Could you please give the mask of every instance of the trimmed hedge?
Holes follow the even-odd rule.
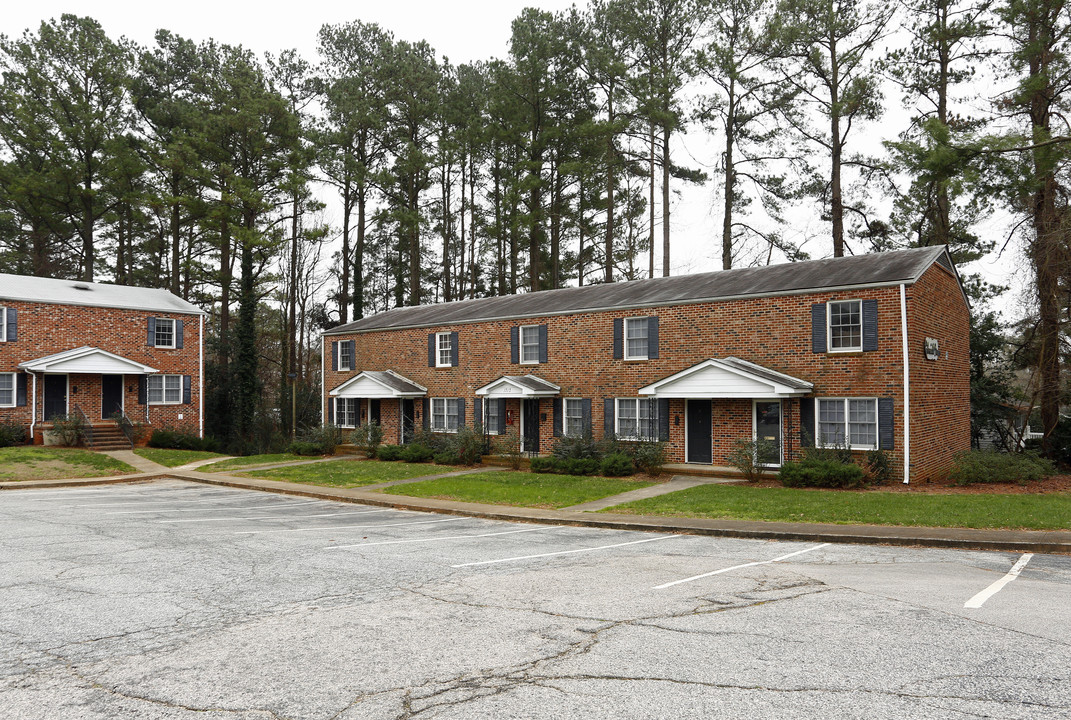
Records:
[[[808,458],[798,462],[787,462],[782,465],[779,478],[785,487],[848,488],[859,488],[866,484],[863,469],[853,463],[845,463],[831,459]]]
[[[959,485],[983,483],[1012,483],[1025,484],[1038,481],[1055,474],[1055,468],[1052,462],[1032,452],[1016,453],[1002,453],[994,451],[970,451],[958,454],[955,458],[951,478]]]

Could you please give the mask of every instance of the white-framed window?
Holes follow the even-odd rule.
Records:
[[[862,352],[863,339],[862,300],[849,300],[831,302],[827,304],[828,318],[827,322],[828,334],[828,345],[830,352]]]
[[[354,345],[353,341],[341,341],[338,345],[339,358],[338,359],[338,367],[339,371],[350,371],[353,367],[353,355]]]
[[[521,326],[519,333],[521,364],[538,364],[540,356],[540,326]]]
[[[175,320],[167,318],[155,318],[154,341],[154,346],[162,348],[175,348]]]
[[[636,440],[655,439],[657,435],[656,420],[656,399],[646,399],[618,398],[616,402],[615,432],[619,439]]]
[[[583,412],[583,400],[578,398],[565,398],[563,401],[564,417],[563,430],[565,436],[572,437],[579,437],[583,436],[585,432]]]
[[[452,346],[452,334],[449,332],[441,332],[436,334],[436,345],[437,349],[436,360],[436,367],[448,367],[452,366],[453,347]]]
[[[458,428],[458,402],[457,398],[431,398],[431,430],[435,432],[456,432]]]
[[[484,416],[483,421],[485,430],[489,434],[499,434],[499,430],[502,426],[502,422],[500,410],[504,402],[501,402],[497,399],[485,399],[483,403],[483,412]]]
[[[0,407],[14,407],[16,403],[16,380],[15,373],[0,373]]]
[[[624,360],[648,360],[648,332],[649,324],[647,316],[636,318],[625,318],[624,323]]]
[[[819,398],[816,403],[817,423],[817,434],[816,443],[821,446],[847,446],[853,449],[875,449],[878,445],[877,398]]]
[[[182,375],[148,375],[147,380],[147,403],[152,404],[180,404],[182,400]]]
[[[7,338],[7,310],[5,306],[0,306],[0,342],[6,342]]]
[[[359,398],[336,398],[336,412],[335,417],[336,425],[340,427],[356,427],[359,402]]]

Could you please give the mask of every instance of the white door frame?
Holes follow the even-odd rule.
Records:
[[[757,404],[762,403],[778,403],[779,407],[779,443],[778,441],[779,461],[777,464],[764,464],[763,467],[772,468],[780,468],[784,461],[784,401],[780,398],[757,398],[752,400],[752,436],[753,442],[757,442]]]

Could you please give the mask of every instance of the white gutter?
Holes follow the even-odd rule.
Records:
[[[30,431],[30,439],[31,445],[34,441],[34,434],[37,417],[36,391],[37,389],[37,377],[36,373],[32,371],[28,371],[33,379],[32,388],[32,411]]]
[[[199,399],[199,427],[200,437],[204,439],[204,345],[203,341],[204,329],[204,315],[199,315],[199,385],[198,389]]]
[[[325,335],[321,333],[321,421],[322,427],[326,427],[328,422],[327,413],[327,402],[329,402],[326,396],[326,389],[325,385],[326,381],[326,356],[327,352]]]
[[[902,339],[904,399],[903,406],[903,434],[904,438],[903,445],[904,484],[910,484],[910,376],[908,330],[906,311],[906,285],[900,284],[900,303]]]

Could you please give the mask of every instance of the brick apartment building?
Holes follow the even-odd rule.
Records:
[[[83,413],[99,439],[114,434],[117,415],[153,427],[180,426],[203,434],[203,310],[164,290],[0,274],[0,423],[22,423],[39,444],[55,416]]]
[[[888,452],[898,475],[906,481],[938,476],[949,469],[954,453],[969,449],[969,310],[961,282],[946,249],[939,247],[619,283],[395,309],[332,329],[323,335],[324,419],[346,428],[371,419],[383,425],[386,442],[407,442],[416,426],[447,433],[478,419],[492,436],[516,428],[526,452],[548,453],[559,436],[591,432],[596,438],[611,432],[620,439],[656,438],[666,442],[669,462],[724,466],[736,439],[765,438],[773,445],[772,466],[798,456],[804,443],[847,444],[860,453],[878,447]]]

